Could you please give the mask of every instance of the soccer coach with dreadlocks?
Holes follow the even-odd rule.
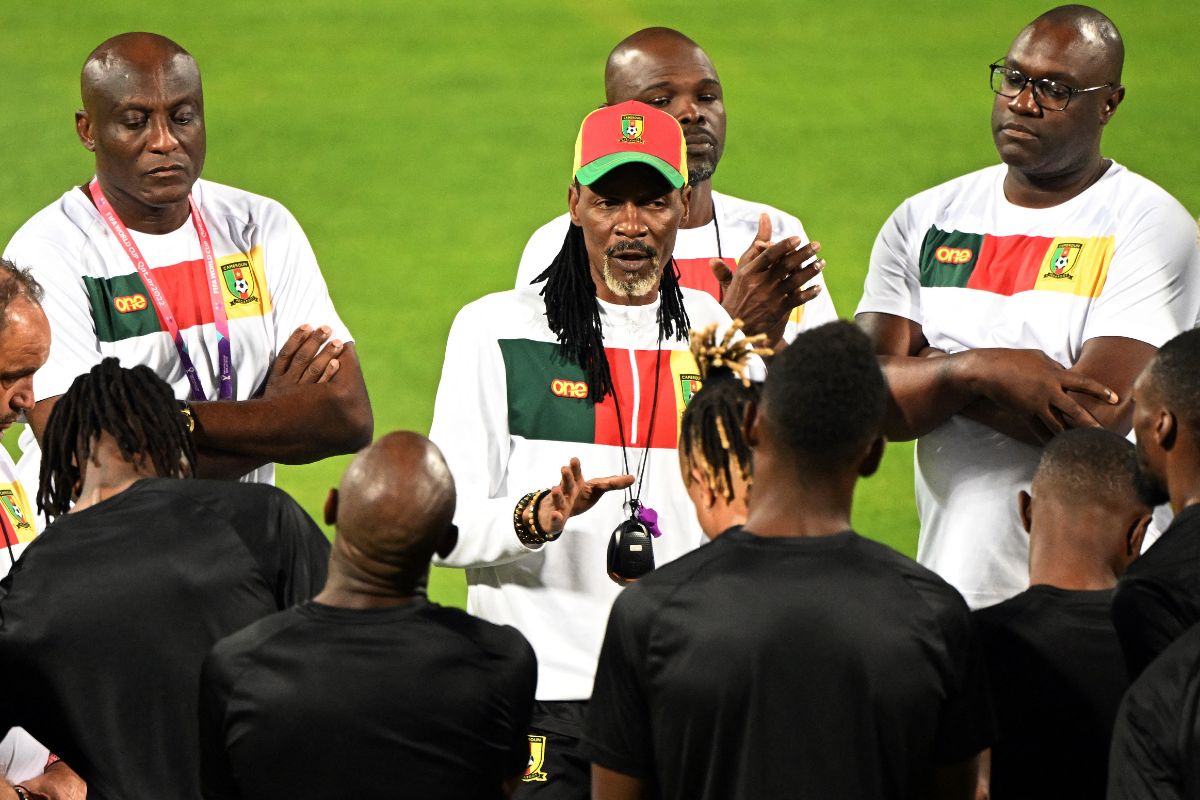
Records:
[[[540,665],[529,768],[517,796],[536,791],[543,797],[588,797],[588,763],[573,753],[593,679],[607,615],[620,587],[610,573],[632,577],[646,566],[650,549],[659,565],[694,549],[703,539],[679,475],[676,451],[679,417],[701,380],[687,340],[689,328],[731,322],[716,300],[702,292],[680,288],[672,257],[676,234],[688,212],[686,145],[679,124],[670,115],[634,100],[592,112],[580,127],[568,200],[571,222],[560,253],[546,272],[542,293],[512,291],[489,295],[463,308],[450,331],[430,436],[444,453],[458,487],[458,545],[440,564],[467,568],[469,611],[491,621],[517,627],[533,645]],[[779,257],[801,243],[789,238],[742,268],[800,270],[801,255]]]

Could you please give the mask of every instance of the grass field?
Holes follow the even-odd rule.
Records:
[[[730,122],[728,146],[714,184],[722,191],[770,203],[796,214],[824,247],[829,288],[842,316],[854,313],[874,236],[895,205],[920,189],[995,161],[988,128],[990,102],[984,66],[1003,54],[1018,29],[1048,6],[1035,2],[829,3],[610,2],[400,3],[383,0],[171,3],[120,0],[110,3],[4,3],[0,11],[5,46],[0,49],[0,241],[69,186],[90,178],[90,160],[72,131],[81,60],[102,39],[125,30],[153,30],[175,38],[197,56],[205,78],[209,149],[205,177],[278,198],[298,216],[313,244],[340,312],[355,333],[375,411],[376,431],[428,428],[446,333],[457,308],[484,293],[510,288],[521,248],[534,227],[563,210],[573,143],[579,120],[602,99],[601,68],[609,48],[628,32],[656,23],[681,28],[707,48],[723,79]],[[1200,4],[1119,1],[1104,6],[1126,36],[1128,96],[1105,137],[1105,153],[1157,181],[1194,212],[1200,212],[1200,70]],[[894,444],[879,475],[863,484],[855,513],[855,527],[911,554],[915,546],[910,444]],[[346,460],[282,469],[279,482],[315,514]],[[462,603],[462,575],[444,570],[435,575],[430,594],[443,602]]]

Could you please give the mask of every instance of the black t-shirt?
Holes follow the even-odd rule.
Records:
[[[614,606],[604,640],[582,748],[594,763],[653,783],[664,800],[807,797],[899,799],[912,796],[934,766],[964,761],[990,745],[993,726],[980,650],[965,603],[955,590],[931,572],[886,547],[849,532],[818,538],[761,538],[735,527],[704,547],[662,567],[622,593]]]
[[[536,681],[536,659],[521,633],[418,598],[406,605],[387,609],[355,610],[308,603],[263,620],[219,643],[204,666],[201,694],[202,787],[206,800],[325,798],[442,798],[464,800],[501,797],[501,781],[524,773],[529,759],[528,731]]]
[[[106,501],[60,518],[31,544],[0,587],[0,710],[3,724],[21,725],[60,756],[88,782],[88,800],[111,798],[198,799],[198,694],[201,665],[216,641],[254,621],[312,596],[324,583],[330,546],[320,530],[291,497],[271,486],[220,481],[145,479]]]
[[[1200,621],[1200,505],[1193,505],[1180,512],[1156,543],[1131,564],[1119,583],[1112,610],[1113,619],[1125,656],[1130,679],[1135,679],[1150,662],[1184,632]]]
[[[1195,800],[1200,799],[1200,624],[1188,630],[1161,654],[1130,687],[1120,708],[1114,732],[1111,752],[1108,793],[1109,800]]]
[[[972,613],[984,650],[996,708],[997,736],[991,754],[991,796],[993,800],[1079,797],[1100,798],[1104,797],[1108,754],[1116,710],[1129,683],[1119,643],[1111,621],[1111,603],[1114,590],[1074,591],[1038,584],[1007,601]]]

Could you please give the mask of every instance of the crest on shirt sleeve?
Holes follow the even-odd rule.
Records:
[[[530,755],[527,769],[522,779],[525,782],[547,782],[548,775],[544,770],[544,764],[546,752],[546,736],[529,734],[528,738],[530,747]]]

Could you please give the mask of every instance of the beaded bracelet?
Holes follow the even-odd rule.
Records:
[[[535,533],[547,542],[556,540],[561,535],[562,530],[555,532],[544,530],[540,524],[538,516],[538,512],[541,501],[551,494],[551,490],[543,490],[532,502],[531,516],[532,524]]]
[[[544,490],[538,490],[527,493],[519,500],[514,509],[513,520],[514,531],[522,544],[533,549],[538,549],[548,540],[524,521],[524,512],[544,494]]]

